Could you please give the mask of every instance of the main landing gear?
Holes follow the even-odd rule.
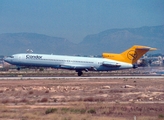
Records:
[[[17,70],[20,71],[20,67],[18,67]]]
[[[77,71],[76,71],[78,75],[79,76],[80,76],[84,73],[80,70],[79,70]]]

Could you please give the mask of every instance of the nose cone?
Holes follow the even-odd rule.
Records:
[[[8,58],[4,58],[4,61],[7,62],[8,62]]]
[[[11,62],[11,58],[7,57],[3,59],[5,60],[3,61],[10,63]]]

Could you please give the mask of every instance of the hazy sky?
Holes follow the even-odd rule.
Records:
[[[89,34],[93,34],[98,33],[105,30],[115,28],[133,28],[145,26],[149,26],[164,25],[164,0],[0,0],[0,33],[7,33],[28,32],[45,34],[47,35],[66,38],[71,41],[77,43],[83,40],[84,37]]]

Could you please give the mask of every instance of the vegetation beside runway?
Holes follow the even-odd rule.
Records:
[[[54,120],[52,119],[63,120],[77,120],[77,118],[80,120],[130,120],[136,118],[139,120],[158,120],[164,119],[164,96],[163,92],[164,84],[164,80],[152,78],[153,79],[142,79],[138,78],[134,79],[130,78],[119,78],[103,79],[96,78],[92,79],[86,78],[84,79],[80,78],[72,79],[74,78],[66,79],[47,79],[15,80],[0,80],[0,118],[3,119],[34,119],[38,120],[47,119]]]
[[[164,107],[162,104],[160,108],[158,104],[144,104],[144,106],[141,104],[129,103],[131,104],[125,104],[115,103],[116,104],[101,103],[95,104],[81,103],[82,102],[74,104],[69,104],[65,107],[61,106],[57,107],[55,106],[47,107],[30,105],[14,106],[1,105],[0,108],[0,118],[7,119],[15,119],[42,120],[48,119],[49,120],[78,120],[128,120],[132,120],[136,118],[138,120],[160,120],[164,119],[163,109]],[[70,106],[72,107],[67,107]]]

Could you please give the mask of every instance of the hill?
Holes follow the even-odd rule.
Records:
[[[163,48],[164,42],[164,25],[159,26],[146,27],[134,28],[116,29],[111,29],[101,32],[100,33],[86,36],[82,42],[79,44],[85,48],[89,48],[90,48],[90,54],[96,53],[100,53],[99,54],[105,51],[108,52],[108,51],[113,52],[117,52],[119,53],[135,44],[148,46],[155,47],[156,47],[160,50],[157,52],[164,52],[164,46]],[[86,49],[85,51],[85,53],[87,49]]]
[[[64,54],[72,55],[76,54],[87,55],[101,55],[103,51],[104,52],[121,52],[135,44],[148,46],[155,47],[159,49],[157,52],[159,53],[163,53],[164,51],[164,25],[160,25],[162,26],[152,26],[148,27],[148,26],[137,28],[112,29],[106,30],[97,34],[87,35],[83,40],[83,41],[78,44],[75,44],[71,42],[64,38],[54,37],[41,34],[33,33],[10,33],[0,34],[0,55],[10,55],[10,54],[26,52],[27,49],[32,49],[35,53]]]
[[[71,42],[64,38],[53,37],[41,34],[31,33],[8,33],[4,34],[0,34],[0,54],[7,55],[17,53],[21,53],[26,52],[27,49],[31,49],[36,53],[47,53],[64,54],[68,54],[72,53],[72,46],[74,49],[75,45],[76,44],[71,43]]]

